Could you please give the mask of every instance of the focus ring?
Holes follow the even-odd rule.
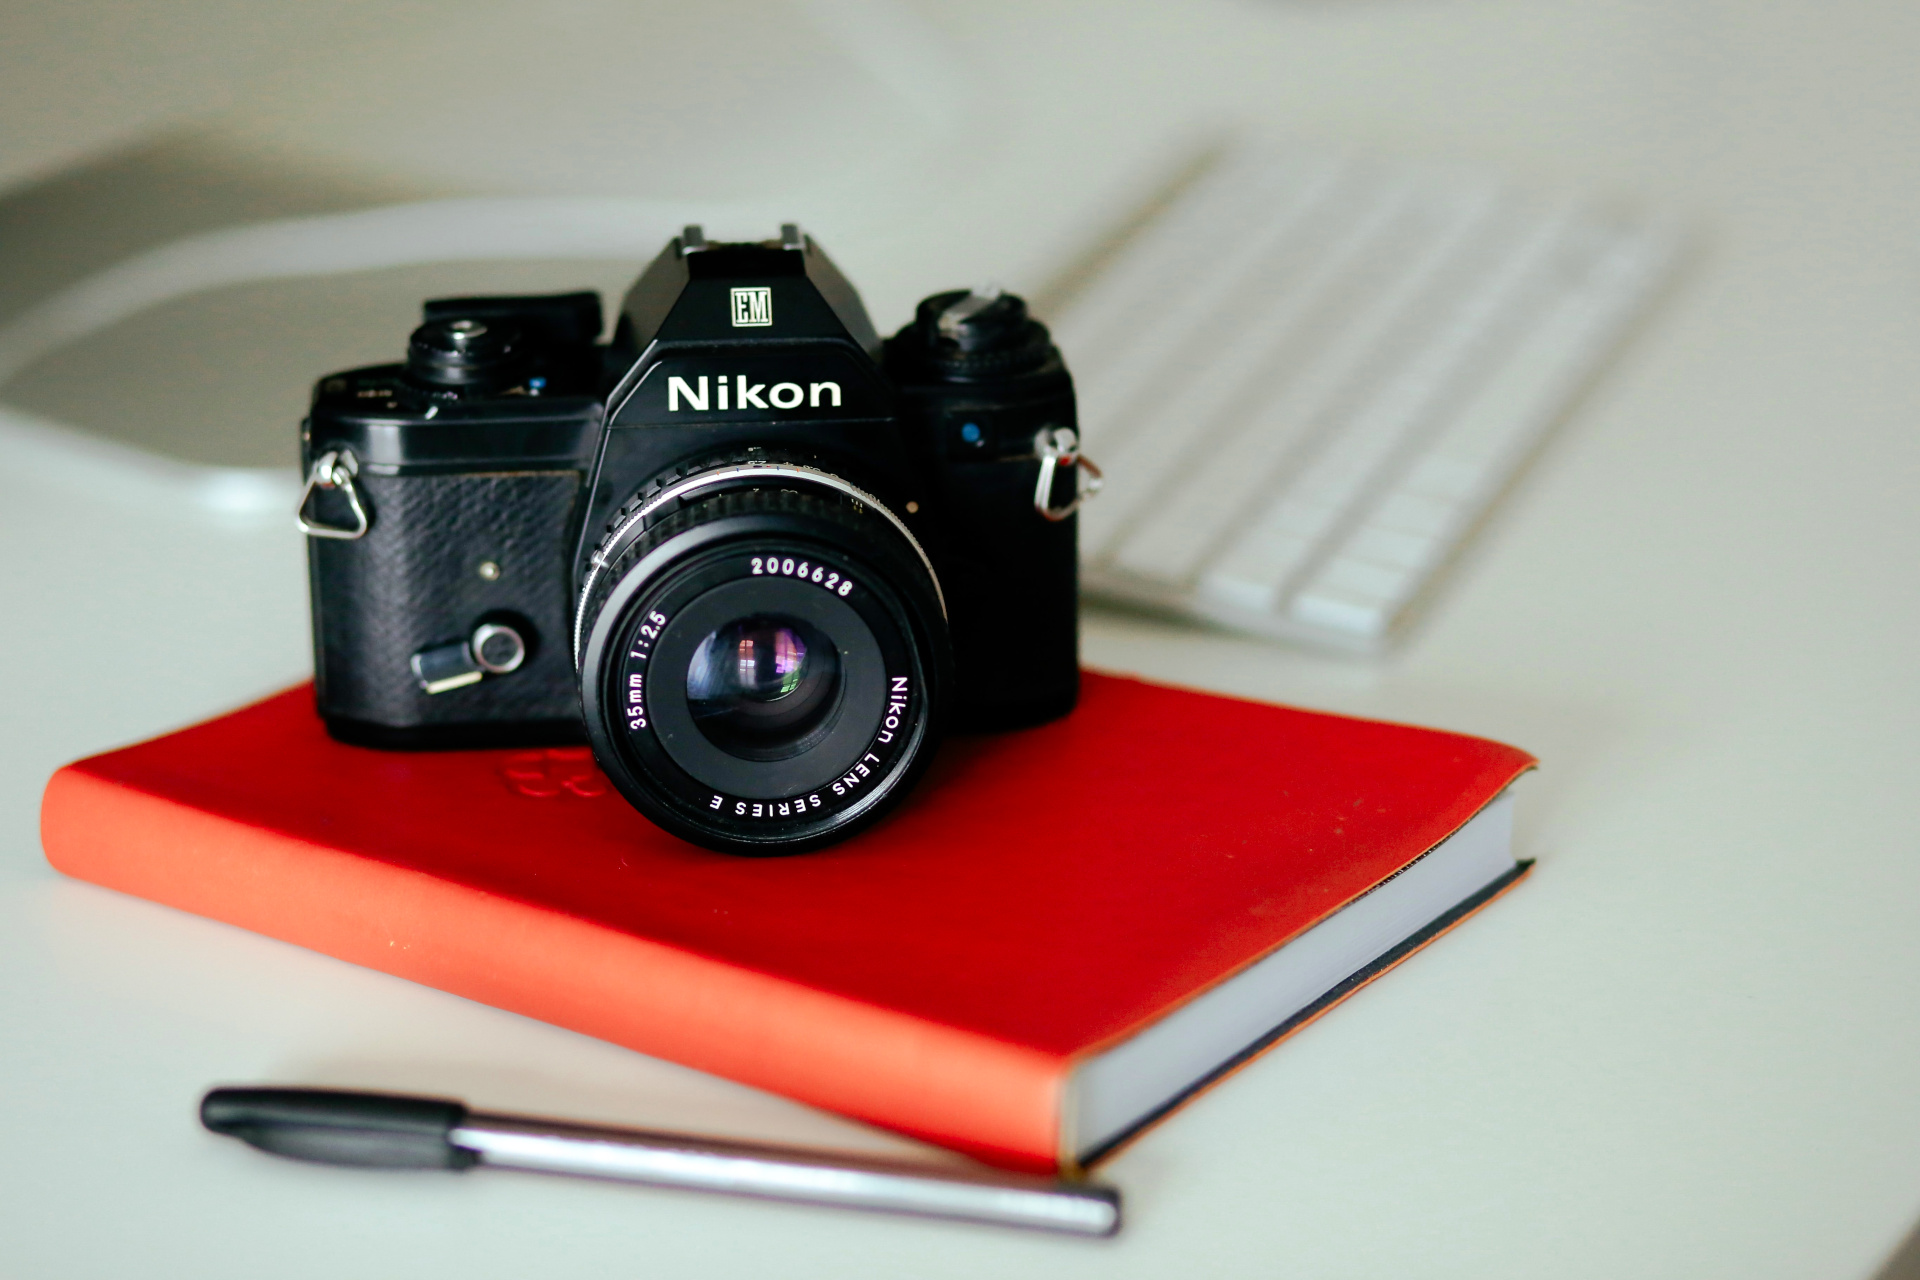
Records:
[[[584,615],[596,615],[603,601],[632,566],[676,535],[720,519],[767,514],[797,515],[835,524],[853,533],[885,558],[884,568],[892,574],[925,572],[916,559],[892,554],[887,544],[896,536],[886,522],[857,514],[851,501],[840,496],[763,486],[719,493],[684,506],[647,526],[605,567],[584,604]]]
[[[573,647],[577,669],[582,659],[588,613],[597,587],[606,585],[613,562],[622,558],[629,542],[639,540],[651,527],[648,516],[671,502],[699,502],[692,495],[705,489],[717,493],[743,488],[772,490],[801,485],[836,494],[857,512],[874,511],[917,556],[943,620],[947,617],[945,597],[931,558],[907,525],[874,496],[838,475],[809,465],[756,459],[698,469],[651,491],[622,508],[631,514],[616,522],[589,559],[586,578],[581,588],[574,618]]]

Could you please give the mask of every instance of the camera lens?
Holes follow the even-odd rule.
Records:
[[[649,818],[683,838],[731,853],[796,853],[841,839],[879,818],[909,790],[931,760],[951,661],[940,588],[924,552],[898,517],[871,493],[813,466],[758,461],[718,464],[691,476],[667,478],[628,506],[594,556],[581,594],[576,645],[583,709],[596,756],[616,788]]]
[[[795,756],[807,748],[820,725],[836,705],[840,686],[838,657],[833,643],[805,621],[789,616],[758,614],[735,620],[709,633],[695,650],[687,671],[687,697],[696,726],[717,747],[748,760],[774,760]]]

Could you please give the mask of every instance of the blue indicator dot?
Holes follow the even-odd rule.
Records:
[[[960,428],[960,437],[967,444],[979,444],[983,437],[983,433],[979,425],[973,422],[967,422]]]
[[[534,377],[529,379],[527,384],[530,390],[537,392],[543,390],[547,384],[547,379],[544,377]]]

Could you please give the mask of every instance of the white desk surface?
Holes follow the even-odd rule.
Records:
[[[660,1276],[1871,1276],[1920,1215],[1920,853],[1914,814],[1920,618],[1920,138],[1920,9],[1904,4],[1404,0],[1296,5],[1217,0],[1203,4],[1074,4],[1016,21],[1013,6],[927,6],[934,21],[1008,82],[1035,86],[1031,139],[1010,144],[1005,173],[1061,184],[1131,128],[1244,118],[1338,145],[1442,155],[1675,213],[1698,233],[1693,261],[1661,311],[1508,501],[1409,645],[1387,662],[1355,664],[1105,611],[1086,616],[1090,663],[1316,707],[1441,725],[1521,743],[1546,762],[1521,799],[1519,844],[1540,866],[1528,885],[1156,1130],[1106,1169],[1129,1196],[1125,1234],[1101,1244],[505,1174],[459,1178],[345,1172],[272,1160],[198,1130],[194,1101],[213,1082],[302,1080],[463,1093],[475,1104],[872,1147],[902,1144],[767,1096],[346,964],[58,877],[41,860],[34,824],[40,787],[59,762],[187,722],[300,678],[308,661],[300,545],[289,527],[231,527],[1,465],[0,747],[0,1272],[19,1277]],[[940,270],[920,243],[868,254],[855,270],[885,324]],[[993,224],[965,252],[1020,254],[1016,226]]]

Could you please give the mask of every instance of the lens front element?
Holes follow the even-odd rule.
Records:
[[[832,642],[807,622],[792,616],[757,614],[735,620],[708,634],[694,653],[687,670],[687,696],[696,726],[716,746],[743,759],[764,761],[788,758],[807,750],[838,701],[841,686],[838,657]]]
[[[614,675],[618,685],[643,691],[645,729],[629,745],[656,743],[680,769],[713,794],[750,801],[790,800],[824,786],[854,765],[884,730],[890,676],[899,666],[901,647],[879,637],[898,634],[881,616],[865,617],[856,602],[797,578],[751,574],[752,556],[730,555],[685,579],[646,609],[660,617],[655,640],[637,633]]]

